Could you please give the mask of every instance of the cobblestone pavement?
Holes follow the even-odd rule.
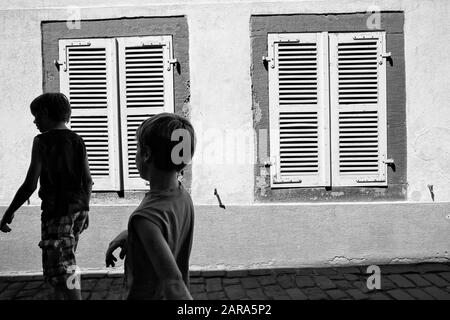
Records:
[[[197,271],[191,272],[191,286],[190,290],[194,298],[200,300],[361,300],[365,299],[384,300],[450,300],[450,263],[421,263],[423,264],[380,265],[381,273],[381,290],[369,290],[366,285],[368,277],[372,275],[366,272],[368,266],[328,268],[288,269],[269,269],[226,271]],[[2,276],[0,280],[0,300],[48,299],[50,290],[42,281],[42,276]],[[123,275],[107,273],[82,274],[82,294],[84,299],[91,300],[118,300],[123,298]]]

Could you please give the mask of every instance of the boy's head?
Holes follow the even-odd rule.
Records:
[[[69,122],[71,113],[71,109],[69,101],[65,95],[61,93],[44,93],[36,98],[31,102],[30,107],[31,112],[35,118],[35,123],[40,131],[45,131],[52,128],[48,128],[52,123],[55,124],[61,122]]]
[[[190,122],[186,119],[178,115],[169,113],[161,113],[150,118],[141,123],[136,133],[138,148],[136,155],[136,165],[142,176],[147,171],[148,165],[152,164],[156,168],[163,171],[180,171],[190,162],[195,150],[195,132]]]

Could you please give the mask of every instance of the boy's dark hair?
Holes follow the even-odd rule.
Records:
[[[172,135],[175,130],[180,129],[185,130],[184,132],[189,134],[190,139],[191,159],[194,153],[196,140],[194,128],[188,120],[178,115],[170,113],[160,113],[142,122],[138,128],[136,134],[137,141],[141,150],[146,146],[150,149],[154,157],[155,165],[158,169],[168,171],[173,170],[180,171],[187,165],[190,160],[181,162],[180,164],[175,164],[172,159],[172,151],[175,146],[185,139],[184,136],[179,140],[179,136],[176,136],[175,141],[172,141]],[[183,157],[183,153],[181,151],[179,156]]]
[[[30,105],[31,114],[36,115],[40,113],[45,110],[47,113],[49,118],[55,121],[60,121],[69,122],[71,114],[71,110],[70,103],[68,99],[64,94],[60,93],[44,93],[33,100]]]

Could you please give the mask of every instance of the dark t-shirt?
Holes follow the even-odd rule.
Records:
[[[40,177],[40,185],[39,196],[42,200],[42,220],[45,221],[51,218],[59,217],[83,210],[89,211],[89,187],[84,185],[87,175],[85,163],[87,157],[85,144],[81,137],[74,132],[68,129],[50,130],[35,137],[35,142],[38,147],[39,156],[42,162],[42,167]]]
[[[189,259],[192,245],[194,222],[194,208],[191,198],[180,182],[178,189],[163,192],[157,191],[152,191],[148,192],[137,209],[131,214],[128,225],[128,249],[125,264],[125,270],[129,292],[128,299],[161,299],[162,295],[159,284],[159,280],[150,260],[146,255],[144,248],[131,224],[133,217],[138,216],[142,217],[155,224],[161,231],[164,238],[167,242],[174,257],[181,273],[185,284],[189,289]]]

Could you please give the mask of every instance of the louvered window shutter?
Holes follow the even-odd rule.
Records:
[[[330,34],[330,80],[331,102],[331,115],[332,184],[339,186],[382,186],[387,184],[385,163],[387,148],[386,115],[386,62],[383,57],[385,53],[385,34],[381,32],[370,32],[366,33],[342,33]]]
[[[271,187],[297,187],[328,186],[330,182],[329,145],[329,127],[328,68],[328,37],[326,32],[322,33],[268,34],[269,101],[270,127]]]
[[[72,115],[69,125],[71,129],[82,137],[86,145],[91,174],[94,182],[93,190],[110,191],[120,190],[118,143],[116,91],[116,64],[114,40],[108,39],[72,39],[59,41],[59,61],[63,63],[60,67],[60,91],[69,98],[72,109]]]
[[[118,38],[120,107],[121,111],[122,151],[122,157],[124,177],[124,190],[140,190],[149,189],[144,180],[140,178],[135,161],[137,146],[135,137],[136,131],[141,122],[154,115],[163,112],[174,112],[173,73],[173,65],[169,62],[173,59],[172,36],[150,36],[146,37],[136,37]]]

